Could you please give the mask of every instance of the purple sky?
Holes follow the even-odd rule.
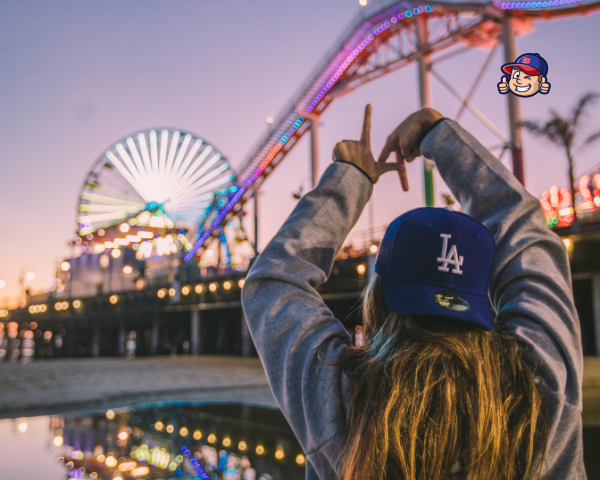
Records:
[[[74,235],[78,193],[93,161],[120,137],[146,128],[168,126],[194,131],[217,146],[237,168],[266,128],[265,117],[277,115],[359,10],[358,0],[305,0],[301,2],[229,0],[176,0],[170,1],[140,0],[91,2],[71,1],[35,2],[27,0],[4,0],[0,5],[0,202],[3,207],[0,234],[0,277],[8,284],[0,292],[0,298],[17,292],[20,271],[35,271],[34,289],[42,289],[51,281],[56,263],[68,253],[65,244]],[[524,119],[545,117],[550,107],[564,113],[583,92],[597,89],[600,76],[597,47],[600,43],[600,14],[537,24],[535,32],[517,39],[518,53],[538,52],[549,62],[550,95],[520,100]],[[373,149],[376,156],[393,127],[419,106],[414,65],[378,80],[337,101],[324,113],[320,149],[322,172],[329,164],[334,143],[344,138],[358,138],[365,102],[373,103]],[[264,185],[261,206],[260,248],[264,247],[295,206],[291,191],[308,182],[308,137],[303,140]],[[410,192],[402,194],[396,174],[382,177],[375,189],[375,226],[385,225],[406,210],[422,205],[421,165],[416,162],[409,167]],[[525,166],[527,187],[537,197],[552,184],[564,185],[566,177],[564,156],[557,149],[525,135]],[[473,100],[503,132],[507,132],[505,98],[497,93],[502,53],[499,48]],[[476,49],[434,67],[465,95],[487,53]],[[459,103],[432,77],[433,106],[449,117],[455,117]],[[487,146],[498,143],[469,112],[460,122]],[[592,147],[576,159],[579,174],[597,163],[599,147]],[[600,130],[600,102],[589,120],[589,132]],[[367,209],[355,227],[362,230],[368,226]],[[440,201],[440,192],[449,190],[437,178],[436,203]],[[252,216],[247,215],[247,228],[251,234]]]

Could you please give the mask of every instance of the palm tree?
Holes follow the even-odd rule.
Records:
[[[582,125],[581,122],[586,116],[588,107],[592,105],[600,95],[596,92],[588,92],[580,98],[568,117],[564,117],[551,108],[550,113],[550,119],[543,124],[538,121],[532,120],[526,120],[519,124],[535,136],[544,138],[554,144],[563,149],[566,155],[568,163],[568,171],[569,183],[574,212],[574,225],[577,221],[577,216],[575,210],[575,192],[574,159],[576,153],[588,146],[600,138],[600,132],[594,133],[588,137],[575,148],[575,139],[579,137]]]

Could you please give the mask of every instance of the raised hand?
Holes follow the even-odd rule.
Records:
[[[361,141],[344,140],[335,145],[333,153],[333,160],[353,164],[367,175],[373,183],[376,183],[380,176],[387,171],[394,170],[398,171],[401,179],[403,171],[405,176],[405,168],[403,163],[395,163],[375,162],[374,158],[371,151],[370,137],[372,108],[369,103],[365,109],[365,113],[361,137]],[[408,183],[405,189],[408,190]]]
[[[396,164],[402,167],[398,169],[403,190],[407,192],[409,188],[404,161],[410,162],[421,155],[420,148],[421,142],[437,121],[444,119],[443,115],[435,110],[430,108],[424,108],[407,117],[392,133],[387,139],[386,143],[378,159],[378,163],[385,163],[391,153],[395,152],[397,160]]]
[[[508,77],[504,76],[502,77],[502,81],[497,85],[499,93],[502,94],[507,94],[509,90],[509,87],[507,82],[507,78]]]
[[[547,80],[545,76],[543,76],[541,77],[540,86],[540,92],[541,94],[545,94],[549,93],[551,85],[551,84],[547,82]]]

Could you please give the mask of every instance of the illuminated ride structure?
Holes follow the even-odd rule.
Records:
[[[385,1],[381,7],[367,7],[335,45],[234,174],[217,150],[195,135],[166,129],[145,131],[122,140],[98,160],[83,187],[78,206],[78,228],[71,259],[62,263],[53,292],[28,298],[25,307],[0,311],[0,358],[44,358],[110,355],[131,356],[175,353],[253,355],[252,342],[241,308],[240,296],[247,266],[254,253],[240,225],[244,207],[305,133],[311,131],[312,184],[316,184],[318,172],[318,118],[336,98],[380,77],[415,63],[418,68],[420,106],[431,106],[429,83],[432,75],[461,103],[456,120],[468,109],[499,139],[498,157],[510,149],[514,174],[524,184],[519,98],[508,94],[509,136],[505,136],[470,100],[499,43],[503,45],[506,63],[516,60],[515,35],[531,32],[536,20],[547,20],[596,12],[600,5],[566,0],[551,0],[542,2],[468,3]],[[337,258],[330,279],[318,290],[336,318],[343,319],[350,333],[359,319],[355,307],[374,265],[377,244],[370,230],[360,248],[344,247]],[[600,241],[578,243],[570,252],[574,293],[581,321],[584,352],[595,355],[600,345],[600,274],[590,276],[590,267],[600,273],[600,264],[589,267]],[[491,50],[465,96],[461,94],[436,71],[436,63],[451,59],[474,47]],[[550,226],[568,222],[569,207],[564,191],[553,187],[542,199]],[[600,202],[600,179],[594,171],[579,182],[582,215]],[[432,164],[424,162],[426,205],[434,205]]]
[[[50,417],[50,429],[54,453],[66,470],[67,478],[107,480],[143,478],[147,480],[174,478],[192,479],[212,478],[239,479],[280,478],[300,480],[305,478],[305,455],[282,413],[274,409],[245,405],[200,405],[196,403],[173,402],[112,410],[94,414],[74,414]]]
[[[208,215],[199,238],[185,257],[186,262],[210,247],[213,237],[219,236],[219,227],[241,212],[245,202],[252,198],[265,180],[281,162],[307,131],[311,129],[311,150],[312,184],[316,185],[318,172],[318,118],[336,98],[349,93],[360,86],[416,62],[418,69],[420,107],[432,106],[429,87],[430,77],[434,76],[462,104],[456,116],[457,121],[467,109],[480,120],[499,140],[500,159],[507,149],[511,151],[513,171],[519,181],[524,182],[519,100],[515,95],[507,95],[510,134],[508,138],[478,109],[469,102],[498,45],[502,42],[506,64],[517,59],[515,36],[533,31],[535,21],[550,20],[591,13],[600,9],[600,3],[584,3],[571,0],[550,0],[533,2],[461,3],[400,1],[384,2],[383,6],[367,7],[351,26],[278,117],[272,127],[257,144],[242,164],[234,182],[238,190],[218,196],[221,207]],[[464,97],[434,69],[436,63],[450,59],[472,48],[491,50],[469,90]],[[424,161],[425,200],[426,205],[434,205],[432,162]]]
[[[145,130],[119,141],[95,162],[82,187],[77,208],[77,236],[71,244],[73,251],[72,258],[62,263],[55,289],[57,296],[89,295],[97,292],[144,288],[149,281],[163,282],[173,269],[173,260],[178,252],[190,250],[196,234],[212,210],[219,208],[220,197],[238,192],[238,187],[232,183],[235,177],[227,161],[215,147],[194,134],[170,129]],[[214,252],[209,250],[196,269],[187,267],[189,277],[200,278],[200,268],[220,267],[223,274],[229,269],[244,270],[253,251],[250,244],[239,246],[245,239],[241,219],[237,217],[218,229],[219,233],[214,240]]]

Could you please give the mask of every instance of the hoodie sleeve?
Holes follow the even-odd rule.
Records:
[[[435,127],[423,140],[421,150],[424,156],[434,161],[441,175],[465,211],[488,228],[495,239],[496,255],[489,284],[489,298],[496,315],[496,327],[516,337],[525,356],[531,363],[545,395],[545,403],[548,410],[550,438],[547,465],[550,472],[548,478],[585,478],[582,459],[581,424],[583,360],[580,336],[580,325],[574,304],[568,255],[561,239],[547,228],[539,200],[529,194],[508,169],[472,136],[453,120],[445,120]]]
[[[336,454],[326,452],[340,452],[344,442],[345,414],[340,386],[341,373],[339,368],[322,362],[334,363],[343,349],[352,342],[341,322],[334,317],[315,288],[329,277],[336,256],[349,232],[355,224],[372,192],[372,182],[358,168],[346,163],[336,162],[329,166],[316,187],[302,198],[288,219],[258,258],[248,274],[242,294],[242,303],[252,337],[266,372],[273,394],[310,460],[310,455],[320,449],[323,454],[313,460],[313,467],[321,471],[334,464]]]

